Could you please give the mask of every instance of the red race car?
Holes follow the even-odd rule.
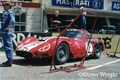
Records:
[[[55,37],[46,37],[39,39],[38,39],[34,37],[29,37],[25,39],[20,42],[16,49],[16,54],[19,56],[27,58],[25,59],[32,58],[37,58],[35,57],[44,58],[48,57],[51,58],[55,53],[55,61],[60,64],[66,63],[69,58],[83,58],[85,55],[90,56],[92,55],[93,57],[98,59],[99,58],[100,58],[102,52],[105,48],[104,49],[104,45],[101,39],[102,38],[96,38],[92,36],[91,38],[91,34],[87,31],[83,29],[67,29],[59,38]],[[56,43],[57,41],[57,45]]]

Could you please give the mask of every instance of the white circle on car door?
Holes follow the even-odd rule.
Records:
[[[87,56],[88,55],[92,54],[93,48],[92,44],[90,42],[86,42],[85,46],[86,45]]]

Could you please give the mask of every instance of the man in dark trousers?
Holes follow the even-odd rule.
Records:
[[[15,23],[15,18],[13,13],[11,9],[12,7],[11,3],[9,2],[7,2],[3,4],[3,10],[4,8],[3,16],[2,25],[2,29],[3,35],[2,35],[4,47],[5,53],[6,53],[7,61],[2,63],[3,66],[7,67],[11,67],[12,66],[13,54],[13,44],[12,40],[14,31]]]
[[[81,11],[83,11],[82,15],[79,17],[79,19],[78,23],[77,23],[80,29],[83,28],[81,29],[86,29],[86,24],[87,26],[86,19],[86,13],[87,15],[86,9],[86,5],[88,4],[85,3],[84,2],[80,8]]]

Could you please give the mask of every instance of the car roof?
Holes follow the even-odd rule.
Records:
[[[67,31],[82,31],[89,32],[84,29],[76,29],[70,28],[72,29],[67,29]]]
[[[67,29],[67,31],[76,31],[80,32],[84,34],[90,34],[87,30],[83,29],[75,29],[71,28],[73,29]]]

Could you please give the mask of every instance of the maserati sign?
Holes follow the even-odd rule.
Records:
[[[89,8],[102,9],[104,8],[104,0],[85,0],[85,2]],[[52,0],[52,5],[55,6],[69,7],[71,3],[70,4],[69,0]],[[74,7],[79,8],[81,7],[84,2],[82,1],[84,0],[73,0],[73,3]]]

